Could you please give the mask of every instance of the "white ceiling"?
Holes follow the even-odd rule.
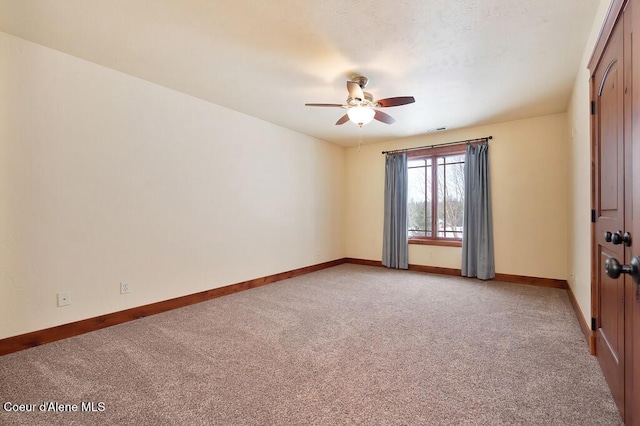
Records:
[[[274,0],[0,0],[0,30],[5,32],[309,135],[346,146],[358,144],[359,129],[355,124],[333,125],[344,113],[343,109],[304,107],[306,102],[343,103],[347,98],[346,82],[352,75],[366,75],[370,80],[367,90],[376,98],[413,95],[415,104],[383,109],[397,120],[392,126],[375,121],[362,128],[363,143],[368,143],[421,134],[438,127],[456,128],[499,122],[565,111],[587,38],[600,0]]]

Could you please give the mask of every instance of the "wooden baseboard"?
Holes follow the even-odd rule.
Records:
[[[595,336],[582,312],[575,296],[570,286],[567,286],[567,291],[569,298],[574,310],[582,331],[586,341],[588,343],[589,347],[590,354],[595,355]]]
[[[129,309],[99,316],[8,338],[0,340],[0,356],[48,343],[75,336],[141,318],[216,298],[280,281],[345,263],[345,258],[322,263],[234,284],[176,298]]]
[[[459,269],[436,267],[421,265],[416,265],[410,264],[408,268],[409,270],[430,273],[445,275],[461,276],[461,270]],[[368,260],[364,259],[352,258],[344,258],[345,263],[364,265],[369,266],[384,267],[381,261]]]
[[[512,283],[523,284],[546,287],[556,288],[563,289],[567,289],[568,285],[566,280],[545,278],[534,277],[508,274],[496,273],[495,276],[495,280],[500,281]]]
[[[523,284],[564,289],[568,288],[566,280],[543,278],[497,273],[494,280],[512,283]],[[456,276],[461,276],[461,269],[437,267],[421,265],[410,264],[408,268],[409,270],[436,274]],[[383,267],[381,261],[368,260],[353,258],[344,258],[345,263],[359,264],[362,265]]]
[[[429,273],[443,275],[456,276],[461,277],[461,270],[452,268],[437,267],[421,265],[417,265],[409,264],[409,270],[414,271]]]
[[[363,265],[368,266],[384,267],[383,266],[381,261],[368,260],[364,259],[352,258],[346,257],[348,258],[344,258],[344,262],[346,263]]]
[[[99,316],[7,338],[0,340],[0,356],[44,344],[71,337],[167,311],[250,289],[346,263],[383,267],[381,261],[352,258],[343,258],[259,278],[159,302]],[[496,274],[496,280],[517,283],[559,288],[567,288],[566,281],[504,274]],[[409,265],[409,270],[443,275],[460,276],[462,271],[458,269],[418,265]]]

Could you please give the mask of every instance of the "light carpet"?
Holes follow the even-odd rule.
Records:
[[[203,425],[615,425],[622,423],[595,357],[590,354],[565,290],[461,278],[346,264],[236,294],[0,357],[0,403],[35,404],[35,412],[6,412],[0,405],[0,425],[174,424]],[[78,412],[39,411],[41,402],[78,405]]]

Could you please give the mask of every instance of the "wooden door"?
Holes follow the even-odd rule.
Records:
[[[626,425],[640,426],[640,44],[634,34],[640,32],[640,0],[613,0],[589,66],[592,73],[592,99],[595,103],[593,126],[593,172],[592,176],[593,196],[592,200],[596,215],[592,239],[594,246],[593,257],[592,308],[595,321],[596,351],[600,364]],[[618,237],[613,239],[614,232],[619,232]]]
[[[625,245],[617,241],[616,233],[624,233],[625,205],[624,130],[624,105],[623,27],[621,19],[612,32],[609,40],[594,74],[593,82],[595,109],[594,156],[595,164],[594,189],[596,217],[594,238],[595,250],[594,262],[596,286],[596,354],[615,401],[624,419],[625,395],[625,293],[624,279],[612,279],[605,272],[605,262],[611,258],[624,260]]]

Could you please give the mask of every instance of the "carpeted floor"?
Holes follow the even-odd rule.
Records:
[[[618,425],[622,423],[594,356],[590,356],[565,290],[473,280],[347,264],[58,342],[0,357],[0,403],[34,404],[36,412],[7,412],[0,405],[0,424],[51,425],[95,424],[178,425],[354,425]],[[42,402],[78,405],[78,412],[38,411]],[[93,411],[82,412],[82,403],[94,402]]]

